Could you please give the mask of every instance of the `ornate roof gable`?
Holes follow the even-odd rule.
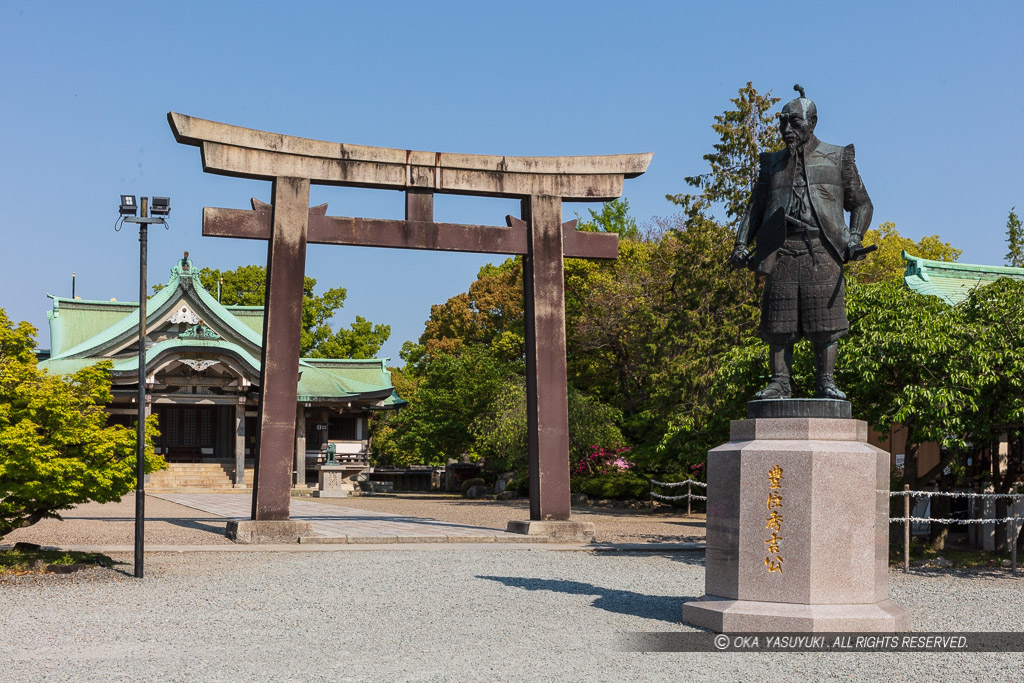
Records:
[[[217,336],[203,336],[202,339],[222,339],[237,345],[258,358],[262,342],[261,335],[240,320],[207,291],[199,279],[199,272],[194,267],[187,253],[171,270],[170,280],[147,302],[147,328],[149,337],[164,336],[179,336],[178,327],[183,324],[194,327],[199,325]],[[135,310],[108,327],[73,347],[53,356],[54,359],[101,358],[115,356],[138,344],[138,304],[134,302]]]

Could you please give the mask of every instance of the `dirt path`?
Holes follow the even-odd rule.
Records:
[[[1,540],[4,545],[22,541],[50,545],[131,545],[134,538],[135,495],[129,494],[117,503],[86,503],[62,514],[64,521],[45,520],[33,526],[13,532]],[[326,505],[340,505],[358,509],[486,527],[504,531],[509,520],[529,519],[529,509],[527,500],[500,501],[455,499],[426,496],[391,496],[377,495],[339,499],[307,499]],[[675,511],[658,512],[581,507],[572,509],[575,520],[594,522],[599,543],[674,543],[703,541],[705,533],[704,514],[688,516]],[[146,543],[157,545],[194,545],[231,544],[224,536],[226,522],[223,518],[147,495],[146,506]]]

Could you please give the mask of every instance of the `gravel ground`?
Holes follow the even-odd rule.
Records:
[[[474,500],[412,496],[393,497],[376,495],[334,499],[311,499],[331,504],[416,517],[427,517],[444,521],[505,530],[509,520],[529,520],[529,504],[526,499],[506,501]],[[653,514],[649,511],[591,507],[576,507],[571,510],[573,519],[594,523],[598,543],[675,543],[703,541],[705,537],[705,517],[703,513],[688,516],[665,506]]]
[[[21,541],[52,545],[132,545],[134,541],[134,494],[129,494],[118,503],[81,505],[63,514],[64,521],[48,520],[10,534],[3,539],[4,545]],[[509,520],[530,518],[526,500],[498,501],[433,498],[420,496],[365,496],[340,499],[303,499],[330,505],[338,505],[369,510],[505,530]],[[572,514],[575,519],[595,523],[598,543],[675,543],[704,540],[704,515],[685,516],[674,511],[656,512],[593,508],[574,508]],[[226,519],[147,495],[145,535],[147,545],[194,545],[231,544],[224,536]]]
[[[147,557],[147,579],[132,580],[128,555],[115,570],[94,569],[68,576],[25,576],[0,581],[0,681],[178,680],[546,680],[596,681],[686,679],[728,681],[815,679],[898,680],[1019,680],[1024,658],[1020,653],[928,654],[884,653],[630,653],[616,651],[621,632],[690,630],[679,622],[682,602],[702,594],[704,569],[701,553],[558,552],[541,550],[459,550],[322,553],[162,553]],[[1005,573],[935,572],[891,573],[891,597],[910,610],[915,630],[1022,630],[1024,610],[1022,579]]]
[[[63,513],[63,521],[49,519],[11,533],[3,538],[2,544],[12,544],[20,541],[59,546],[78,545],[134,545],[135,494],[128,494],[119,502],[102,504],[86,503]],[[225,537],[226,519],[147,495],[146,506],[145,540],[148,545],[192,545],[233,544]]]

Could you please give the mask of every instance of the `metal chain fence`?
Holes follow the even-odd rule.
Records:
[[[1013,524],[1010,528],[1011,572],[1017,572],[1017,539],[1019,531],[1019,518],[1016,504],[1024,499],[1024,494],[974,493],[970,492],[911,491],[907,485],[903,491],[890,491],[890,498],[902,497],[904,501],[904,515],[900,517],[889,517],[890,523],[904,523],[904,571],[909,571],[911,534],[911,523],[966,524],[995,524],[1006,523]],[[1011,516],[1000,518],[952,518],[916,517],[911,515],[911,499],[941,497],[950,498],[963,498],[981,500],[990,500],[1005,499],[1010,500]]]
[[[691,479],[678,482],[661,482],[650,478],[651,489],[650,493],[652,504],[654,500],[671,501],[669,502],[687,499],[687,515],[691,515],[692,500],[707,500],[706,496],[699,495],[692,492],[692,487],[695,485],[699,487],[706,488],[708,484]],[[673,488],[687,486],[687,493],[676,496],[667,496],[654,491],[655,486],[669,488]]]

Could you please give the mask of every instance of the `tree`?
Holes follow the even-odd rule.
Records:
[[[716,116],[712,127],[721,140],[713,146],[715,151],[702,156],[712,166],[709,172],[685,178],[687,184],[699,190],[698,194],[665,195],[668,200],[682,207],[687,216],[706,214],[711,205],[717,203],[724,204],[728,225],[734,225],[744,213],[757,177],[760,153],[781,150],[783,144],[774,115],[769,112],[781,98],[773,97],[770,90],[762,95],[748,82],[731,101],[736,107]]]
[[[377,411],[370,417],[370,450],[372,463],[379,466],[396,467],[404,467],[420,464],[417,451],[405,451],[399,443],[399,436],[416,417],[415,412],[410,414],[409,407],[395,411]],[[411,406],[416,404],[417,398],[418,380],[405,368],[390,367],[391,381],[396,393],[404,399]]]
[[[39,369],[33,352],[35,329],[27,323],[14,324],[0,308],[0,537],[46,518],[60,519],[59,512],[87,501],[108,502],[118,500],[135,486],[137,440],[135,431],[122,426],[108,426],[103,406],[111,401],[111,364],[107,362],[85,368],[67,378],[57,377]],[[154,455],[151,440],[146,444],[146,472],[166,467],[162,457]],[[156,417],[147,421],[147,439],[156,433]]]
[[[457,354],[466,345],[478,345],[490,347],[500,357],[508,361],[521,360],[525,353],[522,259],[517,257],[508,259],[496,266],[488,264],[481,268],[476,279],[467,292],[456,295],[443,304],[431,306],[431,313],[418,343],[403,347],[403,357],[417,369],[422,371],[434,356]]]
[[[1005,257],[1007,265],[1014,267],[1024,267],[1024,232],[1021,221],[1015,212],[1015,205],[1009,212],[1007,223],[1007,241],[1009,250]]]
[[[526,388],[524,378],[517,375],[506,382],[488,409],[474,420],[471,429],[475,437],[474,448],[492,470],[525,472],[528,466],[527,453]],[[622,419],[617,410],[570,386],[568,392],[569,455],[571,466],[583,460],[593,446],[612,449],[624,444],[624,437],[617,425]]]
[[[390,326],[374,324],[359,316],[349,329],[332,330],[328,322],[343,306],[348,292],[342,287],[331,288],[319,296],[315,294],[316,279],[306,276],[304,280],[301,343],[300,353],[304,356],[326,358],[373,358],[390,336]],[[220,283],[221,303],[228,305],[263,306],[265,302],[266,282],[266,270],[264,266],[246,265],[230,270],[203,268],[199,271],[200,281],[208,291],[215,292]]]
[[[848,262],[845,270],[847,277],[855,279],[862,283],[875,283],[902,277],[905,271],[905,262],[901,256],[904,251],[911,255],[937,261],[957,261],[962,251],[941,240],[938,235],[926,236],[916,243],[911,239],[901,236],[893,222],[884,222],[875,229],[871,229],[866,232],[863,239],[865,245],[877,244],[879,249],[869,254],[864,260]]]
[[[396,448],[415,463],[430,465],[444,465],[448,460],[479,459],[474,447],[475,439],[470,426],[480,415],[488,411],[507,382],[525,372],[521,365],[510,365],[494,357],[484,345],[466,345],[456,354],[435,354],[418,375],[414,395],[408,398],[409,406],[401,412],[394,437]]]
[[[907,434],[903,482],[916,491],[922,482],[931,481],[967,449],[970,437],[970,417],[977,409],[977,377],[971,377],[969,353],[965,347],[967,331],[961,309],[947,305],[938,298],[915,293],[898,280],[848,287],[847,307],[851,330],[840,343],[836,377],[849,395],[857,418],[864,419],[878,431],[887,433],[893,424],[902,425]],[[943,459],[928,472],[918,476],[918,445],[930,441],[938,442],[942,447]]]
[[[965,322],[962,339],[966,364],[964,370],[970,377],[978,408],[967,419],[967,439],[976,451],[987,449],[990,454],[998,453],[1000,441],[1005,441],[1011,456],[1005,468],[992,467],[992,485],[999,493],[1013,493],[1024,477],[1024,282],[1002,278],[990,285],[972,290],[967,299],[957,307]],[[996,550],[1005,549],[1006,523],[996,526]],[[1004,518],[1010,515],[1006,499],[996,499],[996,517]],[[1024,552],[1024,533],[1018,540],[1018,549]]]

